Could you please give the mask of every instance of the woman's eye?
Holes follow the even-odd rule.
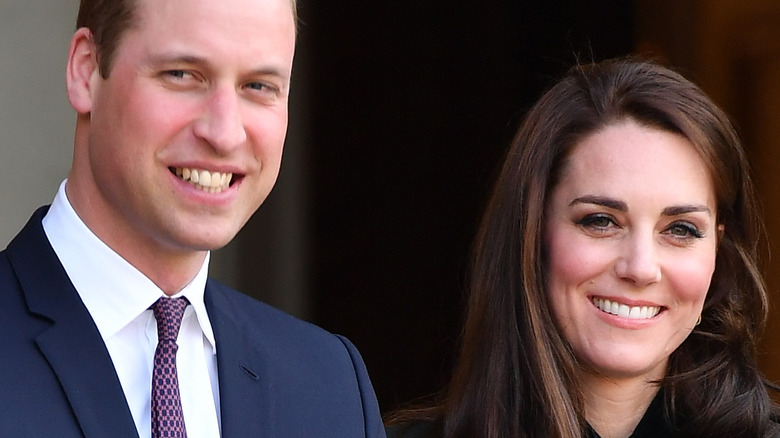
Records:
[[[583,218],[577,222],[581,226],[593,228],[607,228],[611,226],[616,224],[613,218],[609,216],[600,214],[598,215],[590,215]]]
[[[693,237],[694,238],[699,238],[703,237],[703,233],[695,226],[693,224],[682,222],[672,224],[668,229],[668,232],[672,235],[676,237],[683,238]]]

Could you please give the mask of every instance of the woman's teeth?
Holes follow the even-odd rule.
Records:
[[[592,300],[593,304],[602,311],[625,318],[632,319],[648,319],[657,315],[661,309],[659,306],[636,306],[632,307],[624,304],[620,304],[616,302],[603,298],[594,297]]]

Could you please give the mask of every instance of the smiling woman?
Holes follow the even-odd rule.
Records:
[[[664,378],[669,356],[687,337],[700,315],[715,265],[717,238],[715,195],[708,170],[689,142],[680,135],[642,126],[629,119],[608,126],[578,143],[570,154],[562,171],[561,181],[552,190],[545,216],[545,246],[548,252],[547,272],[549,300],[558,325],[578,358],[590,370],[581,374],[590,384],[585,384],[585,390],[600,388],[602,380],[609,379],[602,391],[620,391],[624,380],[639,378],[646,383]],[[656,386],[647,386],[645,396],[632,401],[640,406],[635,412],[642,413],[654,396]],[[639,420],[622,415],[621,421],[635,424]]]
[[[390,437],[429,437],[755,437],[776,436],[776,408],[768,396],[767,385],[756,369],[755,344],[766,315],[767,299],[763,281],[759,275],[761,227],[744,151],[728,119],[694,84],[664,67],[638,60],[617,60],[574,68],[532,107],[511,145],[476,240],[466,323],[457,368],[439,404],[395,413],[388,417]]]

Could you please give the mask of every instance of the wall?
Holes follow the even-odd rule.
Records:
[[[74,114],[67,101],[64,82],[64,66],[77,8],[77,0],[0,0],[0,173],[2,181],[0,185],[0,248],[5,247],[8,242],[24,224],[36,206],[50,203],[60,182],[67,174],[71,162]]]

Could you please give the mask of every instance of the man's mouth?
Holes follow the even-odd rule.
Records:
[[[176,168],[170,167],[171,172],[184,181],[189,183],[199,189],[209,193],[217,193],[221,192],[229,187],[233,179],[233,174],[228,172],[224,173],[218,172],[211,172],[207,170],[186,168]]]
[[[630,306],[612,301],[605,298],[593,297],[591,300],[596,307],[602,311],[611,314],[630,319],[649,319],[654,317],[661,311],[661,307],[657,306]]]

